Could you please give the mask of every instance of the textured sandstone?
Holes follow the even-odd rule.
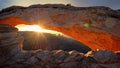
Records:
[[[59,31],[67,35],[72,37],[77,40],[85,44],[91,48],[94,49],[105,49],[115,51],[119,51],[120,49],[120,28],[120,12],[116,10],[113,10],[107,7],[99,6],[101,7],[85,7],[87,8],[81,7],[75,7],[68,4],[69,5],[64,5],[58,4],[60,5],[54,4],[56,5],[45,4],[47,5],[33,5],[29,7],[25,7],[15,6],[5,9],[1,10],[0,15],[0,23],[5,23],[14,25],[21,24],[38,24],[45,28],[53,30]],[[90,25],[87,27],[84,26],[86,23]]]
[[[117,55],[114,53],[110,51],[100,50],[96,51],[91,52],[93,51],[90,52],[89,51],[87,55],[93,57],[97,62],[102,63],[116,63],[117,61]]]
[[[74,50],[69,52],[68,52],[61,50],[48,51],[39,49],[39,50],[30,51],[26,51],[22,50],[22,45],[23,39],[18,33],[18,32],[13,32],[10,30],[11,32],[16,34],[17,33],[17,37],[16,35],[11,37],[10,33],[9,33],[9,30],[7,30],[8,32],[4,32],[7,34],[8,33],[9,37],[8,37],[3,40],[4,39],[0,40],[1,41],[5,41],[3,42],[12,41],[9,43],[7,43],[8,45],[7,46],[5,45],[6,43],[1,43],[0,46],[0,68],[119,68],[120,66],[120,54],[119,52],[115,52],[104,50],[100,50],[88,52],[87,55],[82,53],[80,53]],[[0,32],[0,35],[4,36],[2,35],[5,33],[1,32]],[[17,29],[11,26],[8,27],[15,29]],[[17,43],[15,43],[13,42],[17,41]],[[14,43],[15,44],[10,44],[13,43]],[[103,56],[100,55],[104,54],[103,55]],[[13,39],[15,40],[10,40]],[[101,61],[102,60],[104,61]],[[109,62],[111,63],[108,63]]]

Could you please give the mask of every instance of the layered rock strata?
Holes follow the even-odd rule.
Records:
[[[22,50],[22,47],[23,37],[18,33],[16,28],[12,26],[4,24],[2,25],[0,25],[0,68],[119,68],[120,66],[120,52],[115,52],[104,50],[99,50],[91,51],[85,54],[75,51],[75,50],[67,52],[62,50],[57,50],[51,51],[41,50],[41,49],[33,51],[26,51]]]

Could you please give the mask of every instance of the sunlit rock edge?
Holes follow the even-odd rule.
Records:
[[[37,24],[41,25],[45,28],[58,31],[63,33],[83,43],[91,48],[95,50],[98,49],[105,49],[115,51],[119,51],[120,49],[120,28],[120,12],[117,10],[112,10],[111,8],[102,6],[90,7],[76,7],[72,6],[69,4],[65,5],[59,4],[47,4],[45,5],[33,5],[28,7],[14,6],[4,9],[0,11],[0,24],[5,23],[13,25],[22,24]]]

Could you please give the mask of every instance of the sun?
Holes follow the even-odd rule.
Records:
[[[63,34],[61,33],[56,31],[44,29],[38,25],[30,25],[20,24],[15,26],[17,28],[18,28],[19,31],[28,31],[41,32],[46,33],[59,34]]]
[[[46,30],[44,28],[43,30],[40,26],[36,25],[27,25],[21,24],[16,26],[14,26],[20,30],[18,31],[29,31],[42,32]]]

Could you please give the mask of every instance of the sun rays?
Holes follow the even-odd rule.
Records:
[[[61,33],[56,31],[44,29],[38,25],[30,25],[20,24],[16,26],[14,26],[20,30],[18,31],[31,31],[38,32],[45,33],[58,34],[63,34]]]

